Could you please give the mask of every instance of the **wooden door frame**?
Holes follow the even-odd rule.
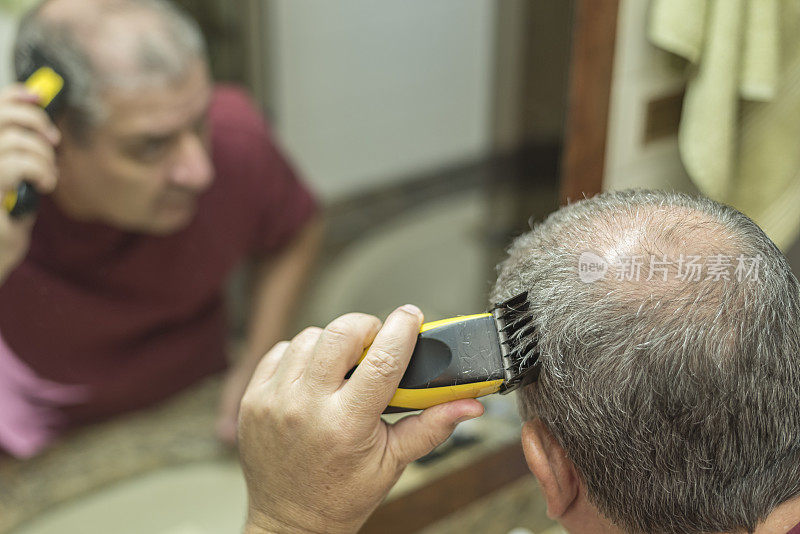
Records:
[[[612,78],[614,61],[619,0],[576,0],[569,88],[569,107],[565,134],[560,191],[561,204],[598,194],[602,189],[605,161]]]

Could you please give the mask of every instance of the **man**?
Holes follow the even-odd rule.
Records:
[[[36,218],[10,219],[4,210],[0,217],[0,448],[21,457],[34,455],[66,429],[155,403],[226,366],[225,289],[229,273],[244,260],[254,261],[250,326],[241,356],[229,372],[221,399],[217,432],[224,441],[234,441],[239,400],[262,353],[280,339],[321,233],[313,198],[276,147],[265,124],[243,92],[231,87],[214,87],[210,81],[203,40],[195,23],[171,4],[158,0],[52,0],[43,2],[22,20],[16,41],[15,66],[18,72],[26,72],[34,49],[42,53],[69,81],[67,106],[53,125],[21,84],[0,92],[0,190],[9,191],[26,179],[44,195]]]
[[[518,391],[524,422],[521,439],[528,465],[540,484],[550,515],[571,533],[720,533],[797,534],[800,530],[800,285],[779,250],[751,220],[735,210],[706,199],[664,192],[633,191],[604,194],[563,208],[513,244],[491,297],[499,302],[526,290],[537,334],[541,371],[538,381]],[[355,532],[386,494],[406,465],[445,439],[457,422],[482,413],[476,400],[463,400],[436,406],[389,427],[378,418],[407,366],[422,317],[409,305],[391,315],[382,327],[372,316],[352,315],[337,319],[323,331],[306,330],[289,343],[279,344],[264,357],[243,399],[240,417],[240,451],[251,496],[247,532]],[[342,377],[373,338],[366,358],[348,381]]]

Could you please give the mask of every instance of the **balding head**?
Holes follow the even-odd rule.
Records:
[[[707,199],[655,191],[611,192],[567,206],[515,241],[501,270],[492,298],[496,303],[527,290],[533,321],[537,328],[542,368],[538,382],[520,390],[520,402],[525,419],[540,418],[572,461],[592,504],[626,532],[694,533],[750,530],[778,504],[800,494],[800,393],[796,385],[800,374],[800,287],[782,254],[754,223],[737,211]]]
[[[48,0],[41,3],[22,19],[15,44],[15,68],[18,77],[31,71],[32,51],[37,50],[68,78],[70,85],[68,94],[69,124],[75,133],[85,137],[89,128],[104,118],[103,99],[108,91],[134,91],[141,88],[173,83],[183,77],[199,61],[205,62],[205,45],[196,23],[172,4],[163,0]]]

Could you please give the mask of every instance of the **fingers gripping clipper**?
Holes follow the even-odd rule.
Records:
[[[66,81],[64,77],[56,72],[52,67],[47,65],[41,56],[33,53],[34,70],[27,76],[23,77],[26,88],[39,97],[39,104],[48,114],[52,120],[63,107],[65,99]],[[22,181],[16,190],[7,192],[2,196],[2,206],[14,219],[35,211],[38,206],[38,194],[32,185],[26,181]]]

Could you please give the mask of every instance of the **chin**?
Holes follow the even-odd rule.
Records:
[[[176,210],[166,211],[158,214],[147,221],[141,230],[145,233],[156,235],[169,235],[177,232],[188,226],[194,218],[195,214],[195,209],[189,210]]]
[[[192,220],[194,216],[189,216],[182,219],[175,219],[163,221],[160,221],[151,225],[150,232],[155,235],[167,235],[175,233],[187,227]]]

